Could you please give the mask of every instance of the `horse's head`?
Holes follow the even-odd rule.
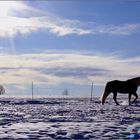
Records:
[[[111,92],[104,92],[104,93],[101,97],[100,96],[102,105],[104,105],[104,104],[106,100],[106,99],[110,93]]]
[[[110,93],[110,83],[112,82],[108,82],[105,87],[105,89],[103,95],[99,98],[101,99],[101,103],[104,104],[107,97]]]

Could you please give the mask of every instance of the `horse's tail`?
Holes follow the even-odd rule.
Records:
[[[110,86],[109,82],[108,82],[105,87],[104,93],[101,98],[101,103],[104,104],[107,97],[110,93]]]

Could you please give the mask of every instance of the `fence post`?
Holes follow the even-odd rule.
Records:
[[[91,97],[90,101],[92,101],[93,91],[93,83],[92,81],[91,90]]]
[[[34,97],[34,92],[33,81],[32,82],[32,102]]]

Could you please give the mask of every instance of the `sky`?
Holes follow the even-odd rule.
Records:
[[[82,0],[47,0],[49,1],[41,0],[31,1],[25,0],[27,1],[0,1],[0,16],[1,20],[0,25],[0,76],[1,85],[5,86],[6,92],[5,96],[30,96],[31,92],[31,83],[34,82],[34,92],[36,96],[60,96],[65,89],[68,89],[70,96],[90,96],[91,83],[93,82],[93,96],[100,96],[103,92],[106,82],[116,79],[121,80],[127,80],[127,79],[139,76],[140,68],[140,58],[139,54],[140,50],[140,19],[139,15],[140,11],[140,1],[136,0],[93,0],[95,1],[89,0],[88,1]]]

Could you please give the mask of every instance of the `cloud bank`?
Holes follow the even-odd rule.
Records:
[[[6,8],[2,7],[2,9],[0,12],[0,16],[1,20],[0,25],[0,37],[14,37],[19,34],[24,35],[30,34],[34,32],[45,31],[51,33],[57,36],[64,36],[73,34],[76,35],[89,35],[87,34],[94,35],[100,34],[117,35],[129,35],[133,34],[140,33],[140,23],[136,23],[132,24],[128,23],[119,25],[107,24],[106,25],[93,22],[88,22],[84,23],[78,20],[72,20],[60,17],[56,15],[52,14],[46,14],[47,12],[27,5],[27,3],[23,2],[13,1],[8,4],[4,4],[7,2],[0,2],[0,5],[5,5]],[[1,12],[4,11],[6,12]]]
[[[130,77],[138,76],[139,74],[140,67],[139,65],[140,61],[140,57],[126,59],[115,56],[90,55],[83,54],[79,52],[80,53],[73,53],[65,52],[65,54],[60,52],[53,53],[27,54],[12,55],[10,54],[0,55],[0,61],[1,59],[0,68],[0,72],[2,73],[0,76],[0,81],[6,84],[13,84],[11,83],[20,84],[27,84],[27,83],[35,80],[36,84],[45,83],[48,85],[57,85],[63,83],[83,84],[83,85],[91,83],[91,81],[96,81],[94,82],[98,85],[104,85],[107,81],[115,79],[120,79],[124,80]]]

